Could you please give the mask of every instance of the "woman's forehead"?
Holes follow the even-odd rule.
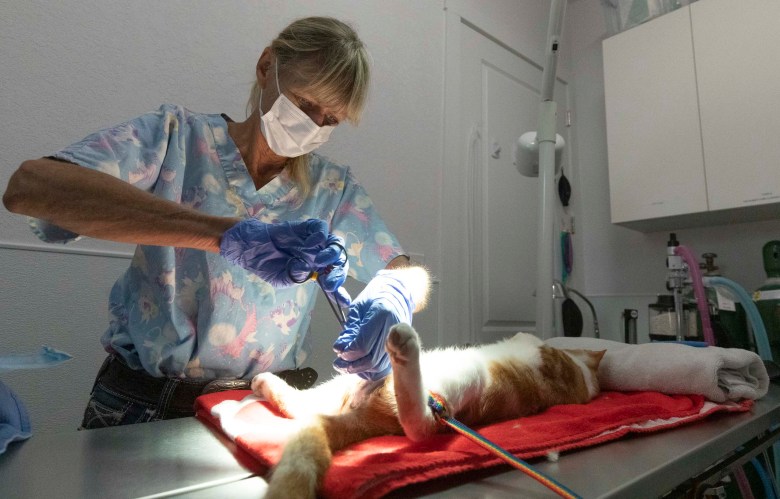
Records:
[[[330,113],[340,119],[346,117],[347,113],[347,106],[343,101],[329,93],[315,87],[309,86],[290,85],[289,91],[302,98],[325,109]]]
[[[280,81],[280,85],[283,89],[322,107],[326,113],[335,117],[340,121],[353,119],[352,115],[356,112],[353,108],[356,96],[351,93],[357,91],[356,82],[350,80],[348,76],[343,72],[330,73],[331,77],[325,78],[321,64],[316,64],[312,61],[298,61],[298,63],[279,66],[278,76]]]

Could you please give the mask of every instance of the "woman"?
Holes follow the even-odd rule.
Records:
[[[319,284],[345,305],[351,300],[342,287],[348,267],[355,278],[370,283],[349,310],[349,319],[337,343],[337,369],[375,379],[387,374],[389,364],[381,346],[389,326],[400,321],[411,322],[414,299],[400,276],[381,270],[407,263],[400,246],[349,169],[312,153],[342,120],[358,123],[365,103],[369,80],[368,57],[361,41],[349,26],[333,18],[311,17],[293,22],[263,51],[256,66],[256,82],[248,104],[248,119],[236,123],[226,116],[200,114],[172,105],[94,134],[46,158],[24,162],[11,178],[3,200],[8,210],[30,216],[32,230],[46,242],[68,242],[82,235],[138,245],[129,268],[114,286],[109,297],[110,324],[101,341],[109,355],[97,376],[82,425],[84,429],[193,415],[193,400],[205,390],[236,387],[230,380],[247,380],[259,372],[287,372],[292,382],[304,387],[314,381],[293,370],[306,361],[304,341],[318,287],[316,282],[297,285],[312,270],[320,271]]]

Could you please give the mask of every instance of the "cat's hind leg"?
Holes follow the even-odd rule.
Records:
[[[418,333],[409,325],[401,323],[391,329],[385,346],[391,361],[394,391],[398,409],[398,418],[408,438],[415,441],[424,439],[437,432],[437,423],[427,404],[428,396],[424,389],[420,366],[420,341]]]

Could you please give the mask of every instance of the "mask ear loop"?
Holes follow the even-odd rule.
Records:
[[[281,89],[279,84],[278,75],[278,60],[279,59],[275,58],[275,78],[277,86],[277,90],[280,95],[281,95]]]
[[[277,90],[280,95],[281,95],[281,89],[279,84],[278,75],[278,59],[275,58],[275,79],[277,86]],[[261,86],[260,91],[260,93],[258,107],[261,116],[263,116],[262,105],[263,88]]]

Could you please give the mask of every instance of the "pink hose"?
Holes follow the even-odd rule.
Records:
[[[715,339],[710,319],[708,303],[703,284],[698,262],[687,247],[681,245],[675,247],[675,254],[682,257],[687,264],[691,275],[692,284],[702,325],[705,342],[709,345],[715,346]]]
[[[682,257],[688,265],[698,309],[702,324],[703,332],[705,340],[708,345],[715,345],[715,341],[710,319],[708,303],[706,296],[698,263],[692,253],[687,247],[680,245],[675,248],[675,254]],[[739,466],[733,473],[743,499],[754,499],[751,487],[743,468]]]
[[[748,479],[743,468],[740,467],[734,470],[734,475],[738,485],[741,495],[741,499],[755,499]]]

